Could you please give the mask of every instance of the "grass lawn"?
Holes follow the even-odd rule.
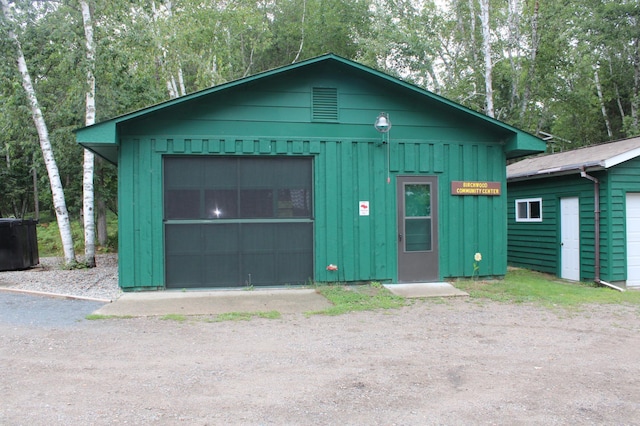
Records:
[[[565,281],[551,275],[523,269],[510,269],[503,280],[460,280],[455,282],[454,286],[468,293],[473,301],[485,299],[506,303],[532,303],[547,307],[578,308],[585,305],[596,304],[614,304],[640,306],[640,291],[632,290],[621,292],[591,283],[577,283]],[[378,283],[361,286],[346,286],[338,284],[321,285],[316,288],[335,306],[323,311],[312,314],[338,315],[355,311],[398,308],[406,305],[408,301],[392,294]]]
[[[350,312],[383,309],[389,309],[398,308],[405,305],[406,301],[404,298],[394,295],[379,283],[375,282],[368,285],[346,286],[338,284],[330,285],[319,285],[317,288],[318,292],[328,299],[334,306],[326,310],[311,313],[313,314],[338,315]]]
[[[640,291],[633,290],[621,292],[602,286],[597,286],[592,283],[577,283],[565,281],[551,275],[522,269],[510,269],[504,279],[487,281],[481,280],[461,280],[454,283],[456,287],[470,294],[471,298],[484,298],[502,302],[515,303],[535,303],[547,306],[574,307],[589,304],[623,304],[640,305]]]

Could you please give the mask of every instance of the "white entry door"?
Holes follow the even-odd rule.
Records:
[[[640,286],[640,193],[631,193],[626,195],[626,237],[627,245],[626,249],[627,255],[627,278],[626,285],[629,287]]]
[[[580,234],[579,211],[579,197],[561,198],[561,278],[577,281],[580,281]]]

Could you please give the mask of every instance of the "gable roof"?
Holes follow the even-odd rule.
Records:
[[[361,64],[330,53],[303,61],[267,71],[212,87],[119,116],[75,131],[77,142],[86,148],[104,157],[113,163],[117,163],[118,129],[119,125],[154,112],[200,98],[222,92],[237,86],[311,66],[315,64],[332,62],[338,65],[362,72],[364,77],[381,79],[418,94],[469,115],[488,126],[506,132],[511,136],[505,141],[505,151],[508,158],[515,158],[540,152],[545,150],[546,146],[545,142],[535,136],[473,110],[407,82]]]
[[[640,137],[636,137],[613,142],[591,146],[554,154],[544,155],[525,159],[512,164],[507,167],[507,181],[514,181],[547,177],[555,175],[562,175],[578,173],[582,171],[594,171],[608,169],[629,160],[640,157]]]

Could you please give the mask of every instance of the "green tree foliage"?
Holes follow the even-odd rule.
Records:
[[[362,48],[359,44],[360,38],[367,34],[369,22],[369,2],[365,0],[295,0],[283,1],[275,1],[272,9],[268,12],[267,21],[272,37],[272,41],[262,60],[262,68],[268,69],[327,53],[333,53],[350,58],[356,57]]]

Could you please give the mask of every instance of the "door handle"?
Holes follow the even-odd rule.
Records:
[[[399,236],[399,241],[402,242],[403,236],[404,235],[400,233]]]

